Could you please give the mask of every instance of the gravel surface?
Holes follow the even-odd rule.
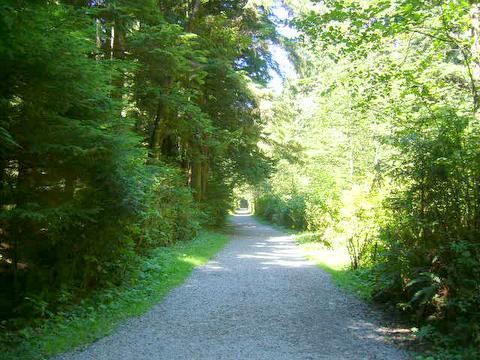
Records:
[[[99,360],[106,359],[124,360],[135,359],[322,359],[408,359],[407,354],[384,340],[384,328],[379,327],[380,318],[377,312],[360,301],[345,293],[332,284],[328,274],[303,258],[301,251],[291,238],[269,226],[260,224],[251,216],[234,216],[232,220],[232,240],[218,256],[206,265],[196,269],[183,285],[173,290],[164,300],[143,316],[129,320],[112,335],[102,339],[86,348],[58,356],[57,359]]]

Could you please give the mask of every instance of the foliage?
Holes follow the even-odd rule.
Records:
[[[478,149],[480,112],[477,86],[480,80],[479,41],[480,28],[478,3],[473,1],[328,1],[311,1],[310,6],[303,7],[293,23],[302,33],[296,49],[304,61],[299,68],[300,78],[292,82],[274,103],[270,129],[279,149],[289,149],[293,142],[302,146],[302,153],[282,158],[286,165],[277,169],[258,194],[258,213],[273,220],[275,214],[290,213],[292,206],[303,201],[327,205],[313,215],[319,222],[309,220],[308,210],[302,210],[295,222],[320,233],[320,239],[329,241],[333,246],[348,246],[353,268],[370,269],[375,300],[393,302],[421,326],[431,326],[443,347],[439,358],[476,358],[479,346],[480,266],[478,177],[480,153]],[[452,350],[454,343],[466,349]],[[282,152],[274,149],[271,154],[277,156]],[[317,187],[319,182],[326,185],[324,189]]]
[[[112,288],[123,283],[151,250],[193,238],[203,226],[221,224],[230,208],[234,186],[239,183],[255,184],[270,171],[270,161],[258,146],[264,125],[259,110],[256,88],[268,80],[268,71],[273,65],[267,45],[279,37],[264,7],[244,1],[148,1],[126,0],[31,2],[7,0],[0,5],[0,77],[0,286],[0,313],[10,330],[20,329],[39,318],[50,318],[65,304],[76,302],[100,288]]]
[[[55,315],[51,314],[47,321],[41,321],[38,326],[25,327],[21,332],[1,332],[0,341],[4,350],[0,356],[3,359],[16,359],[20,358],[41,359],[86,343],[92,342],[110,333],[126,318],[143,314],[167,294],[170,289],[179,284],[189,275],[193,268],[207,262],[226,242],[228,238],[222,234],[206,232],[202,232],[194,239],[190,241],[177,243],[172,246],[158,248],[138,263],[137,269],[128,281],[118,287],[99,291],[81,300],[79,304],[65,306]]]

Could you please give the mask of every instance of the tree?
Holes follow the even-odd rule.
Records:
[[[256,183],[269,171],[270,161],[257,145],[262,134],[263,121],[260,116],[254,82],[266,82],[271,64],[267,44],[277,36],[264,8],[247,1],[162,1],[112,0],[90,1],[66,0],[46,3],[9,1],[0,6],[0,28],[4,35],[0,41],[1,71],[0,100],[0,282],[2,286],[0,309],[6,316],[35,314],[42,316],[56,309],[62,300],[80,297],[95,289],[122,283],[138,260],[149,249],[194,237],[201,224],[223,222],[231,204],[234,185],[240,182]]]

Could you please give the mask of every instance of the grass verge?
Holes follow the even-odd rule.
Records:
[[[323,243],[308,241],[311,235],[307,234],[294,235],[297,243],[302,250],[306,258],[312,261],[318,266],[330,274],[332,279],[335,284],[349,292],[354,294],[367,301],[371,300],[373,293],[373,281],[369,269],[363,269],[353,270],[349,267],[350,261],[347,249],[341,246],[334,248],[327,248]]]
[[[79,304],[64,312],[59,313],[44,321],[41,326],[34,328],[25,328],[19,332],[0,335],[3,349],[0,353],[0,359],[45,359],[53,355],[70,350],[78,346],[90,343],[111,333],[125,319],[143,314],[162,299],[171,289],[181,284],[195,267],[204,264],[219,251],[223,248],[229,238],[223,234],[211,232],[203,232],[196,238],[190,241],[177,243],[171,246],[155,249],[147,258],[143,259],[140,268],[128,285],[103,290],[83,300]]]

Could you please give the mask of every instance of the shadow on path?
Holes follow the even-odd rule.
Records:
[[[132,319],[120,328],[116,333],[97,342],[84,350],[62,355],[59,359],[279,359],[408,359],[407,355],[386,342],[375,311],[360,301],[346,294],[332,284],[329,275],[304,258],[292,238],[269,226],[261,224],[247,214],[239,214],[230,218],[232,240],[212,261],[194,271],[183,285],[175,289],[160,303],[144,316]]]

